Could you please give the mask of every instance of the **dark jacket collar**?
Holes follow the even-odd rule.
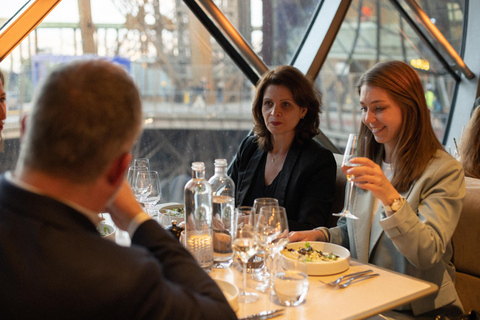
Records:
[[[91,231],[96,232],[96,228],[88,218],[76,210],[52,198],[27,191],[16,186],[11,183],[2,175],[0,181],[0,208],[13,212],[22,216],[51,224],[61,228],[65,227],[78,229],[79,228]]]
[[[282,169],[279,174],[277,187],[275,193],[275,198],[279,201],[279,205],[283,205],[289,180],[299,155],[302,149],[300,143],[294,140],[291,145],[286,158]],[[265,152],[259,146],[257,148],[251,157],[248,163],[245,177],[242,181],[242,184],[248,186],[247,188],[241,188],[238,190],[245,190],[240,194],[238,194],[237,203],[242,203],[251,185],[257,171],[262,162],[261,159]]]

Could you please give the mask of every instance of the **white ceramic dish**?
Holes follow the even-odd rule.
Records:
[[[165,203],[157,206],[159,213],[159,220],[161,221],[162,225],[166,224],[164,225],[172,223],[170,222],[175,220],[177,225],[184,221],[184,215],[171,210],[180,210],[184,208],[184,205],[180,203],[175,203],[171,202],[169,203]],[[170,223],[164,223],[168,220]]]
[[[97,227],[97,229],[102,236],[104,238],[115,242],[116,238],[116,230],[114,226],[103,221],[101,221]]]
[[[321,242],[309,241],[310,246],[317,250],[327,253],[333,253],[340,256],[340,260],[332,261],[306,262],[307,268],[307,274],[312,276],[319,275],[327,275],[334,274],[346,271],[350,265],[350,252],[345,248],[336,244]],[[305,248],[305,242],[295,242],[288,245],[285,247],[295,249]],[[283,263],[287,264],[294,259],[282,255]]]
[[[217,284],[220,288],[231,307],[235,312],[237,312],[239,308],[239,304],[238,300],[239,294],[239,289],[234,285],[230,283],[220,279],[214,279]]]

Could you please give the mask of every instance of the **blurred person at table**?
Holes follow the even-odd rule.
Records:
[[[264,74],[258,83],[252,109],[254,121],[254,135],[246,137],[241,144],[235,158],[228,171],[236,185],[236,206],[252,206],[256,198],[267,197],[276,198],[281,206],[286,207],[290,230],[300,230],[327,225],[333,200],[336,175],[336,163],[332,153],[312,138],[319,133],[321,93],[315,88],[314,84],[297,69],[291,66],[280,66]]]
[[[352,257],[363,263],[370,263],[434,283],[440,288],[437,293],[413,302],[400,308],[404,316],[433,316],[437,314],[461,314],[463,310],[454,285],[455,269],[451,261],[453,251],[451,240],[461,213],[465,194],[464,174],[461,165],[444,150],[433,131],[421,81],[414,69],[407,64],[399,61],[388,61],[377,64],[360,78],[357,87],[360,97],[362,116],[359,140],[367,139],[367,157],[359,157],[350,162],[360,164],[347,171],[353,175],[357,191],[352,206],[352,212],[358,216],[359,220],[340,218],[336,227],[291,233],[290,241],[325,241],[341,245],[349,249]]]
[[[4,123],[6,119],[7,114],[6,103],[6,97],[7,99],[6,93],[4,88],[5,84],[5,80],[4,75],[0,69],[0,152],[3,152],[4,148],[4,144],[2,135],[1,133],[3,129]]]
[[[460,148],[459,152],[460,156],[460,161],[464,168],[466,176],[475,178],[480,179],[480,97],[476,101],[476,106],[473,110],[471,118],[460,141]]]
[[[155,221],[142,211],[125,180],[125,171],[132,157],[130,150],[141,132],[142,116],[140,95],[130,76],[120,67],[103,60],[92,60],[73,63],[59,68],[49,75],[36,98],[33,109],[22,129],[23,137],[20,157],[15,172],[7,172],[0,180],[0,295],[0,310],[2,319],[237,319],[217,285],[197,264],[191,255]],[[109,210],[116,226],[129,232],[132,239],[132,247],[123,247],[101,237],[95,226],[100,222],[99,213]]]

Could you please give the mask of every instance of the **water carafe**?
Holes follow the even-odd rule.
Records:
[[[233,181],[227,174],[227,159],[215,159],[215,174],[209,180],[213,193],[213,205],[212,209],[213,221],[213,235],[214,265],[215,268],[228,268],[233,260],[233,253],[231,244],[232,238],[232,233],[234,225],[235,195],[235,186]]]
[[[193,162],[192,167],[192,179],[187,182],[184,189],[185,211],[185,243],[186,247],[195,258],[201,267],[206,271],[211,271],[213,264],[212,206],[212,189],[205,177],[205,166],[203,162]]]

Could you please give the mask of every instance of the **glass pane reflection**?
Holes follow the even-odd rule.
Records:
[[[355,86],[357,80],[361,74],[379,61],[394,59],[409,62],[417,71],[424,84],[428,104],[431,111],[434,128],[439,139],[443,137],[445,125],[447,119],[455,81],[444,69],[427,47],[400,15],[398,11],[387,0],[373,1],[364,1],[354,0],[351,5],[326,61],[317,80],[317,84],[323,93],[324,111],[321,127],[325,134],[340,147],[344,144],[348,133],[357,131],[361,119],[357,92]],[[449,33],[451,41],[458,42],[462,35],[458,31]],[[436,2],[436,12],[442,12],[441,8],[447,10],[447,4],[443,2]],[[455,11],[449,15],[457,17],[459,12]]]

